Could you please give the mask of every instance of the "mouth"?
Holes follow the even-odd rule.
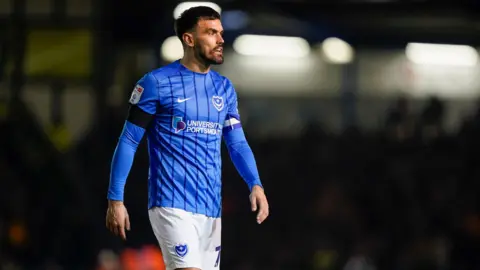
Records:
[[[221,53],[219,54],[223,53],[223,47],[221,47],[214,49],[213,52],[216,53]]]

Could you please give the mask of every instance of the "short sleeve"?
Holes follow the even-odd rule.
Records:
[[[158,85],[157,80],[151,73],[147,73],[142,79],[140,79],[137,83],[134,88],[129,101],[130,104],[138,107],[145,112],[152,115],[156,113],[157,106],[159,98],[158,93]]]
[[[232,130],[237,129],[243,127],[241,126],[240,115],[238,109],[238,103],[237,94],[231,81],[227,79],[225,79],[225,83],[226,95],[228,107],[227,113],[224,125],[224,129],[223,132],[226,133]]]

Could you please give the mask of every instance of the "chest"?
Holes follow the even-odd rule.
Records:
[[[221,81],[216,82],[207,76],[179,76],[169,81],[168,89],[162,89],[165,94],[165,98],[161,100],[161,105],[164,114],[171,116],[181,117],[185,120],[191,120],[204,121],[216,123],[223,123],[228,110],[228,102],[225,89]]]

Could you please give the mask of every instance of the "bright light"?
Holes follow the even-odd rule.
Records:
[[[323,41],[322,46],[322,50],[326,61],[335,64],[345,64],[350,63],[353,59],[354,55],[354,51],[352,47],[346,42],[338,38],[328,38]]]
[[[417,64],[434,65],[461,66],[476,66],[478,59],[478,52],[473,47],[465,45],[428,44],[422,43],[409,43],[406,48],[406,55],[409,60]]]
[[[164,41],[161,47],[161,54],[163,59],[170,62],[175,61],[183,57],[183,49],[182,44],[178,37],[174,36],[171,36]]]
[[[175,9],[174,8],[173,15],[174,19],[178,19],[183,12],[193,7],[201,6],[205,6],[209,7],[213,9],[219,13],[221,13],[221,9],[219,5],[215,3],[211,2],[183,2],[179,4],[178,4]]]
[[[241,35],[234,41],[233,46],[234,50],[241,55],[252,56],[262,56],[288,58],[301,58],[307,56],[311,50],[309,44],[305,39],[298,37],[269,36],[253,35]]]

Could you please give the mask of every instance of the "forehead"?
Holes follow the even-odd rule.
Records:
[[[201,30],[214,29],[218,31],[223,31],[223,28],[220,20],[218,19],[200,19],[197,24],[197,28]]]

